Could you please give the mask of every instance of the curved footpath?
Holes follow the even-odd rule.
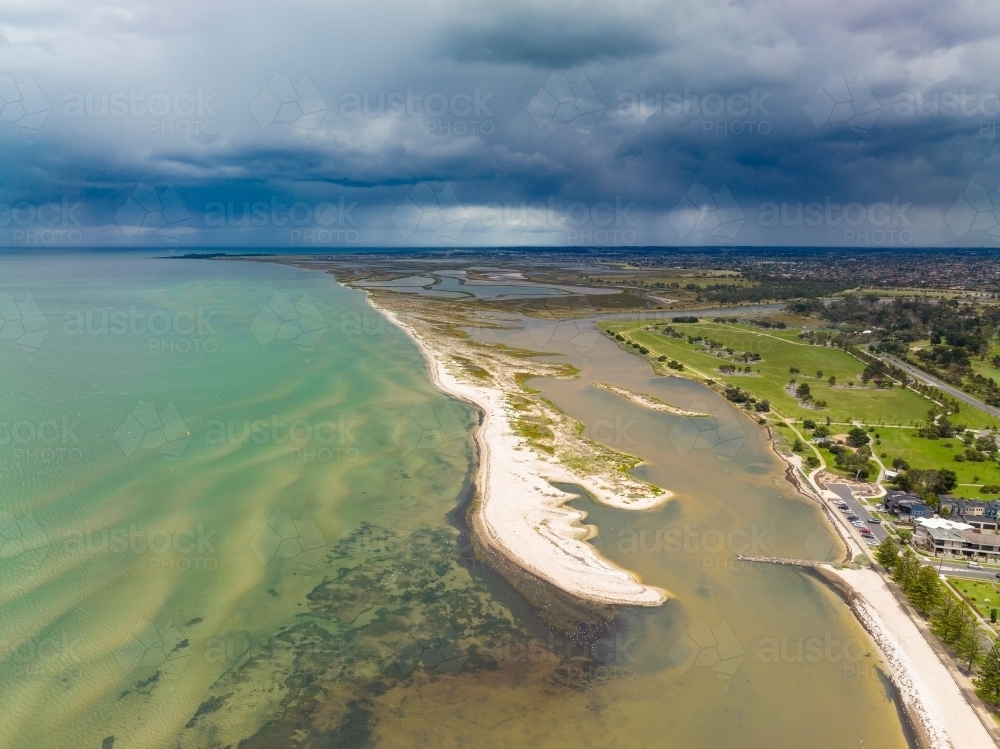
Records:
[[[427,362],[432,382],[439,391],[474,405],[483,416],[474,436],[480,453],[475,477],[478,501],[472,518],[479,540],[527,572],[584,601],[608,605],[657,606],[668,600],[666,590],[642,584],[635,576],[600,556],[587,541],[588,530],[580,524],[586,514],[565,506],[574,495],[556,489],[550,481],[582,485],[603,503],[621,509],[638,510],[651,509],[669,500],[669,492],[643,503],[628,501],[586,483],[553,460],[542,459],[510,428],[510,413],[504,393],[498,389],[473,385],[459,379],[446,368],[444,355],[431,349],[431,344],[387,309],[371,305],[407,334],[421,350]]]

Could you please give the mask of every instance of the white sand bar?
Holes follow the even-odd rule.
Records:
[[[642,584],[634,575],[605,559],[587,542],[588,530],[580,524],[586,515],[563,504],[574,496],[553,487],[549,481],[581,484],[601,502],[624,509],[645,510],[658,506],[669,499],[669,493],[637,502],[580,479],[556,461],[543,458],[511,429],[511,413],[505,393],[499,388],[469,383],[452,371],[446,352],[435,351],[433,341],[426,340],[391,312],[379,307],[380,311],[414,340],[427,359],[432,382],[440,391],[479,407],[484,418],[475,435],[479,452],[476,481],[479,498],[475,523],[481,541],[531,574],[580,599],[603,604],[657,606],[668,600],[665,590]]]

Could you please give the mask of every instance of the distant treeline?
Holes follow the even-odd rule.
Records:
[[[688,289],[698,292],[700,299],[721,303],[744,303],[751,302],[758,303],[767,300],[779,301],[797,299],[815,299],[836,294],[848,288],[844,283],[790,279],[786,280],[767,277],[752,277],[753,285],[742,286],[715,284],[698,287],[693,284],[689,285]]]

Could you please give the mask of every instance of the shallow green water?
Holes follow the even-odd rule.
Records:
[[[594,627],[572,638],[549,632],[512,588],[471,556],[459,506],[468,498],[471,413],[432,390],[416,348],[368,307],[362,294],[340,288],[329,275],[267,264],[147,259],[110,254],[0,257],[0,302],[26,317],[23,327],[0,330],[0,715],[0,747],[248,747],[567,746],[904,747],[904,735],[866,639],[844,605],[814,580],[789,569],[733,569],[731,548],[710,551],[737,529],[776,554],[831,550],[814,507],[792,499],[752,422],[736,422],[743,438],[733,453],[733,424],[721,413],[714,443],[586,384],[592,378],[652,393],[688,408],[687,397],[725,408],[711,394],[684,381],[655,382],[626,355],[589,338],[581,381],[541,384],[556,403],[585,422],[595,437],[647,458],[643,473],[680,497],[661,511],[632,516],[579,500],[602,531],[597,542],[608,557],[677,595],[663,609],[623,612],[611,627]],[[673,530],[694,533],[699,549],[664,545]],[[536,331],[522,343],[558,351]]]
[[[339,288],[330,276],[273,265],[141,259],[120,253],[54,257],[18,256],[0,259],[0,289],[22,307],[29,293],[44,315],[48,332],[37,347],[1,340],[0,508],[6,540],[0,552],[0,711],[5,715],[0,746],[96,746],[113,734],[119,746],[164,746],[195,712],[212,682],[295,617],[326,570],[325,554],[361,522],[389,521],[397,529],[444,525],[444,512],[453,508],[467,469],[466,411],[432,391],[413,346],[365,305],[363,295]],[[418,428],[406,415],[420,405],[451,409],[457,430],[448,435],[452,449],[426,449],[407,442]],[[294,339],[274,331],[275,318],[300,322]]]

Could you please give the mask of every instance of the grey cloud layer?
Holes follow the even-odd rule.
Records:
[[[109,244],[358,246],[428,244],[844,244],[861,246],[992,245],[1000,238],[1000,203],[996,131],[1000,118],[1000,6],[982,2],[908,3],[875,1],[823,7],[803,2],[733,4],[720,2],[515,4],[504,8],[465,2],[422,8],[402,3],[289,5],[121,4],[81,7],[56,3],[13,3],[0,8],[0,141],[6,165],[0,178],[0,246],[63,243]],[[189,215],[180,232],[163,229],[168,185]],[[400,205],[426,218],[399,228]],[[141,184],[146,206],[128,203]],[[29,94],[33,84],[44,98],[45,111]],[[725,202],[724,185],[742,218]],[[67,220],[62,206],[80,204]]]

